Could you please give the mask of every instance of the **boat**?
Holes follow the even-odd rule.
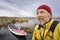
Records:
[[[24,36],[28,34],[23,30],[19,28],[18,28],[12,24],[13,25],[8,25],[8,29],[9,29],[11,33],[19,36]]]

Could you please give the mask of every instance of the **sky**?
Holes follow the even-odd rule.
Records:
[[[36,17],[36,10],[39,6],[43,4],[47,4],[49,7],[50,5],[50,7],[52,10],[53,17],[60,17],[60,0],[0,0],[0,16],[15,17]]]

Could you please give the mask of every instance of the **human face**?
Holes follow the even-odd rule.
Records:
[[[48,13],[49,12],[43,9],[39,9],[37,12],[37,17],[40,25],[43,25],[50,20],[51,17],[52,19],[52,16]]]

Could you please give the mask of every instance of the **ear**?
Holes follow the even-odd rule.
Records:
[[[51,14],[50,17],[51,18],[53,18]]]

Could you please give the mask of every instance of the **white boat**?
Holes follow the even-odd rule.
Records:
[[[8,25],[8,28],[10,31],[12,33],[19,36],[24,36],[28,34],[23,30],[21,28],[21,30],[17,28],[13,27],[13,25]],[[14,30],[13,31],[13,29],[14,29]]]

